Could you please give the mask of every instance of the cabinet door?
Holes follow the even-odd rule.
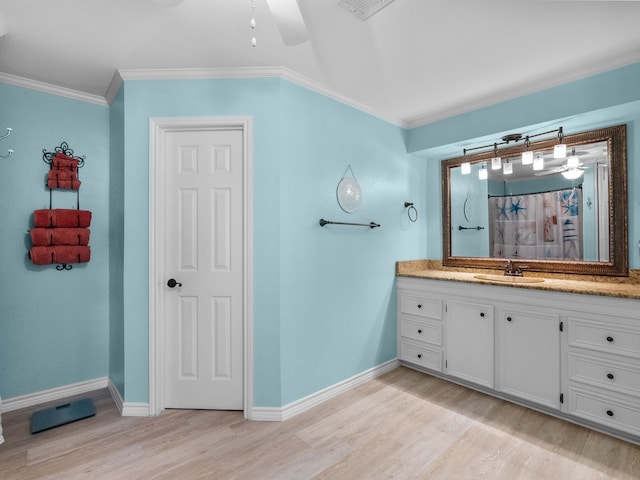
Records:
[[[445,344],[446,374],[490,388],[494,387],[494,314],[492,306],[454,302],[448,302],[446,313],[446,340]]]
[[[499,390],[526,400],[557,409],[560,409],[560,333],[558,316],[536,313],[530,313],[512,310],[504,310],[499,321]]]

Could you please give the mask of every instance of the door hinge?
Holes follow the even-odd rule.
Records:
[[[448,362],[449,361],[445,360],[445,370],[448,366]]]
[[[559,325],[559,328],[560,332],[563,332],[563,321],[561,321]]]
[[[560,403],[563,404],[564,402],[564,394],[561,393],[560,396]]]

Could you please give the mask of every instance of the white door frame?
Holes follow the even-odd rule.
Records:
[[[161,263],[158,259],[164,258],[165,251],[164,226],[164,216],[158,207],[166,194],[164,185],[166,170],[164,163],[165,157],[166,134],[170,132],[239,129],[243,132],[243,254],[244,269],[243,276],[243,348],[244,352],[243,367],[243,409],[245,418],[251,419],[253,403],[253,247],[252,214],[253,210],[252,193],[252,117],[186,117],[150,118],[149,196],[149,415],[158,415],[165,409],[164,394],[165,318],[163,309],[157,308],[159,304],[164,304],[166,276]]]

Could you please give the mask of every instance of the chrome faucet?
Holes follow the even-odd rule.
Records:
[[[523,270],[529,267],[525,266],[516,266],[516,264],[510,259],[508,259],[504,271],[504,275],[507,276],[523,276]]]

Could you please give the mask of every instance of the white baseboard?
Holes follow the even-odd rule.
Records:
[[[248,419],[259,421],[284,421],[312,408],[334,397],[358,386],[399,366],[400,364],[398,359],[393,359],[331,386],[282,407],[253,407],[250,411]]]
[[[3,399],[0,408],[0,412],[7,412],[33,406],[52,401],[104,388],[108,387],[108,377],[101,378],[85,381],[63,386],[19,396]]]
[[[147,403],[125,402],[110,378],[108,384],[108,389],[121,416],[149,416],[149,404]]]

